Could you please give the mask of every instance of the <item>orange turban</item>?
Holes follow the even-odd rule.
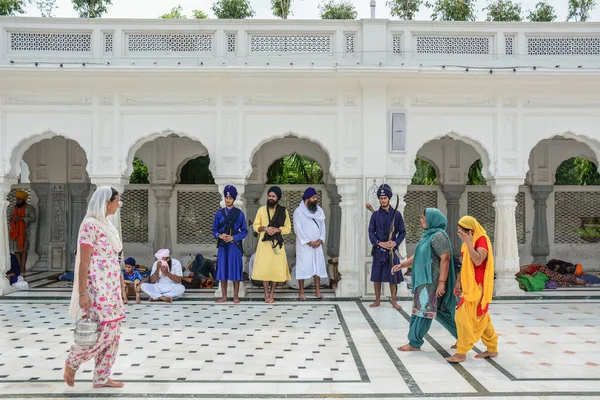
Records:
[[[29,196],[26,192],[22,190],[18,190],[15,195],[16,199],[21,200],[27,200]]]

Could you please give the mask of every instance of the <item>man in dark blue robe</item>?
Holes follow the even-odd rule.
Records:
[[[391,189],[388,184],[384,184],[379,187],[377,192],[380,204],[380,208],[372,214],[368,229],[370,242],[373,246],[372,254],[373,258],[371,276],[371,280],[374,284],[376,299],[369,307],[376,307],[380,305],[380,299],[383,282],[388,282],[390,286],[392,305],[395,309],[400,310],[401,308],[396,299],[397,289],[397,285],[404,280],[401,271],[392,275],[391,268],[400,262],[394,250],[400,245],[405,238],[406,232],[403,218],[399,210],[394,217],[394,210],[390,205],[390,200],[393,194]],[[390,230],[393,218],[394,220],[394,228],[391,240],[389,240]],[[390,252],[394,252],[393,263],[390,264]]]

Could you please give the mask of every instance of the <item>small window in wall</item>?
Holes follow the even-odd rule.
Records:
[[[417,158],[415,161],[416,171],[412,179],[411,184],[414,185],[437,185],[437,174],[435,168],[427,161],[421,158]]]
[[[295,154],[290,155],[277,160],[270,166],[267,172],[267,184],[323,184],[323,171],[320,165],[314,160]]]
[[[210,162],[209,156],[200,156],[189,161],[182,167],[180,175],[180,184],[214,184],[215,182],[212,173],[209,168]]]
[[[555,185],[584,186],[593,186],[600,185],[600,175],[597,170],[597,166],[592,162],[586,159],[578,157],[574,157],[562,162],[556,171],[555,181]]]
[[[486,186],[486,181],[482,173],[483,164],[481,158],[473,163],[469,169],[467,185],[479,185]]]
[[[133,161],[133,171],[130,177],[130,184],[149,184],[148,176],[149,178],[149,173],[147,165],[139,158],[135,157]]]

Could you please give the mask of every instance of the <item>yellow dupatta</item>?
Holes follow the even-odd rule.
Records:
[[[461,250],[463,255],[461,274],[462,292],[462,296],[466,301],[475,302],[480,300],[480,307],[484,310],[492,302],[494,278],[494,260],[491,242],[485,230],[475,218],[470,216],[463,216],[458,223],[463,229],[473,230],[473,240],[472,245],[474,246],[478,239],[483,236],[486,238],[488,253],[483,285],[483,297],[480,288],[475,279],[475,266],[471,259],[466,243],[463,243]]]

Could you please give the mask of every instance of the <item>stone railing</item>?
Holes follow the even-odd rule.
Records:
[[[0,21],[0,65],[69,66],[121,66],[189,68],[233,67],[342,68],[369,66],[416,68],[498,68],[507,67],[572,68],[583,69],[600,60],[600,23],[558,23],[414,22],[405,22],[371,19],[352,21],[292,20],[99,20],[23,18],[2,17]]]

